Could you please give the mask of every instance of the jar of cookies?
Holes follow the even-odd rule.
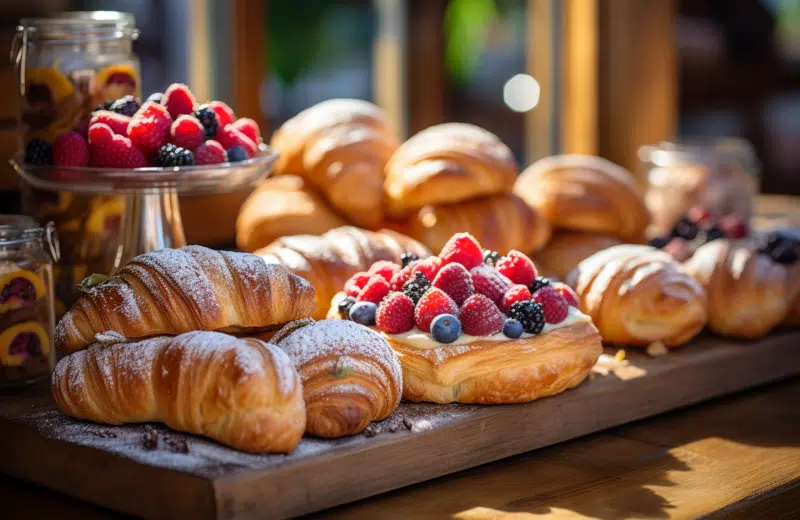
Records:
[[[729,138],[725,139],[681,141],[668,141],[652,146],[643,146],[639,153],[649,183],[646,199],[646,204],[651,215],[651,225],[647,232],[650,237],[668,234],[693,208],[720,219],[725,217],[748,224],[752,215],[755,196],[758,192],[759,166],[752,145],[746,140]]]
[[[133,14],[107,11],[61,13],[50,17],[20,20],[11,54],[19,72],[20,111],[19,116],[19,140],[27,164],[51,164],[53,160],[53,143],[59,135],[69,132],[86,134],[92,113],[97,108],[113,109],[112,105],[140,95],[140,63],[133,51],[133,43],[139,35]],[[120,196],[94,196],[36,190],[27,186],[23,190],[23,209],[38,221],[54,221],[62,241],[63,264],[56,267],[57,314],[61,313],[78,296],[73,287],[89,272],[109,272],[113,264],[124,202]]]
[[[52,338],[54,326],[54,305],[52,267],[59,257],[57,233],[53,224],[41,227],[28,217],[0,215],[0,387],[14,386],[35,381],[48,376],[55,362]]]

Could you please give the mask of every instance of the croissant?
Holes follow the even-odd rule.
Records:
[[[65,357],[58,363],[52,377],[52,393],[60,408],[73,417],[109,424],[162,422],[173,429],[209,437],[237,449],[253,453],[292,452],[303,434],[306,418],[300,378],[287,355],[275,346],[253,339],[241,339],[215,332],[195,331],[175,336],[159,336],[139,341],[110,344],[95,343],[88,348]]]
[[[789,325],[800,325],[800,263],[796,263],[788,268],[788,277],[789,283],[788,287],[789,307],[784,322]]]
[[[277,327],[284,323],[311,315],[314,310],[314,289],[309,283],[280,266],[266,264],[257,256],[246,253],[220,252],[198,246],[190,246],[177,249],[163,249],[134,257],[116,275],[90,288],[83,281],[87,292],[79,297],[69,312],[64,315],[56,327],[54,336],[57,347],[65,354],[85,348],[94,341],[95,334],[106,331],[114,331],[128,338],[137,338],[165,334],[177,334],[194,330],[215,330],[225,332],[244,332]]]
[[[381,420],[389,416],[399,405],[403,389],[401,367],[396,355],[387,342],[376,331],[349,321],[327,320],[300,327],[278,341],[278,346],[286,352],[299,372],[302,382],[307,415],[306,432],[312,435],[331,438],[360,433],[373,421]]]
[[[313,316],[316,320],[324,318],[333,295],[341,289],[346,281],[355,273],[366,270],[377,260],[387,260],[400,263],[402,254],[408,252],[423,258],[431,255],[425,246],[406,236],[387,230],[376,232],[367,231],[353,227],[340,227],[319,236],[301,235],[281,238],[266,247],[254,252],[268,263],[284,265],[294,273],[309,281],[316,291],[316,311]]]
[[[316,192],[310,189],[301,177],[290,175],[284,175],[267,179],[249,196],[241,207],[236,223],[236,235],[237,245],[240,250],[251,252],[267,245],[281,236],[304,234],[319,235],[331,229],[345,225],[345,221],[340,218]]]
[[[384,215],[384,165],[400,144],[384,113],[376,106],[366,101],[351,99],[333,99],[315,105],[303,111],[282,125],[273,135],[271,144],[281,155],[276,164],[276,174],[300,174],[320,191],[335,209],[357,225],[374,229],[382,222]]]
[[[451,236],[459,232],[467,232],[474,236],[484,247],[497,251],[506,251],[513,249],[525,252],[531,252],[540,249],[550,238],[550,227],[546,220],[534,209],[517,196],[508,193],[456,203],[423,207],[408,223],[409,235],[423,243],[434,251],[439,251]]]
[[[721,335],[740,338],[753,339],[761,337],[783,321],[788,311],[789,301],[787,272],[783,265],[773,262],[767,255],[760,255],[753,247],[742,241],[716,240],[702,245],[684,265],[686,269],[706,290],[709,302],[709,328]]]
[[[553,227],[581,231],[613,234],[625,241],[638,241],[642,239],[649,220],[642,193],[633,176],[626,169],[599,157],[576,155],[559,155],[540,160],[531,165],[518,177],[513,191],[538,209]]]
[[[503,193],[511,190],[518,172],[518,167],[510,149],[493,134],[476,126],[460,123],[448,123],[431,127],[420,132],[404,143],[393,155],[386,166],[385,188],[388,199],[388,213],[396,217],[403,217],[429,204],[445,204],[463,201],[478,197]]]
[[[681,265],[668,254],[648,246],[636,245],[618,245],[601,251],[582,261],[568,276],[566,282],[575,289],[579,299],[580,309],[591,317],[605,342],[610,344],[645,345],[658,341],[669,347],[682,345],[699,333],[707,321],[708,311],[708,300],[703,287],[688,274]]]
[[[590,233],[566,231],[555,232],[545,247],[537,252],[535,256],[535,263],[539,271],[563,280],[580,262],[598,251],[620,244],[620,240],[612,235],[600,233]]]

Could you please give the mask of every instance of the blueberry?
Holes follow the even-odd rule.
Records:
[[[228,162],[238,162],[248,160],[249,157],[243,147],[239,146],[232,146],[226,153]]]
[[[347,296],[338,304],[338,311],[341,318],[345,320],[349,320],[349,312],[352,307],[355,303],[355,299],[353,297]]]
[[[146,101],[151,102],[158,103],[162,103],[163,98],[164,94],[160,92],[155,92],[148,97]]]
[[[457,340],[461,336],[462,329],[460,321],[454,316],[450,314],[441,314],[434,318],[431,324],[430,328],[433,338],[440,343],[451,343]]]
[[[367,326],[371,326],[375,324],[375,319],[377,307],[376,303],[365,301],[355,303],[350,309],[349,316],[351,320],[359,324]]]
[[[674,227],[671,236],[685,239],[686,240],[692,240],[698,235],[698,227],[696,223],[684,217],[677,222]]]
[[[669,241],[670,241],[670,237],[659,236],[650,240],[649,245],[655,248],[660,249],[666,246]]]
[[[521,322],[513,318],[508,318],[505,322],[503,328],[503,334],[507,337],[514,339],[518,338],[522,335],[523,331],[523,326]]]
[[[774,262],[784,264],[794,264],[797,260],[797,254],[789,241],[777,245],[769,252]]]

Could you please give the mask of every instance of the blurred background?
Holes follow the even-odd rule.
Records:
[[[510,146],[523,166],[542,156],[561,151],[600,154],[638,172],[637,148],[671,137],[736,136],[751,140],[762,165],[762,192],[800,194],[800,1],[792,0],[222,0],[5,0],[0,7],[0,40],[8,50],[19,18],[70,10],[110,9],[132,12],[142,33],[134,49],[141,59],[143,92],[161,91],[174,80],[189,83],[198,96],[228,101],[239,115],[256,118],[268,132],[304,108],[331,97],[369,98],[385,108],[406,137],[429,125],[447,121],[468,121],[493,131]],[[6,163],[16,148],[17,76],[10,63],[4,61],[0,86],[0,199],[5,212],[18,204],[18,180]]]

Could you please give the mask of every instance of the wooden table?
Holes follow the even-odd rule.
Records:
[[[800,510],[800,378],[795,378],[607,431],[581,439],[532,452],[315,515],[317,519],[436,518],[478,519],[579,518],[692,518],[707,515],[717,518],[799,518]],[[124,516],[0,475],[0,496],[6,518],[108,519]],[[391,461],[374,461],[391,466]]]

